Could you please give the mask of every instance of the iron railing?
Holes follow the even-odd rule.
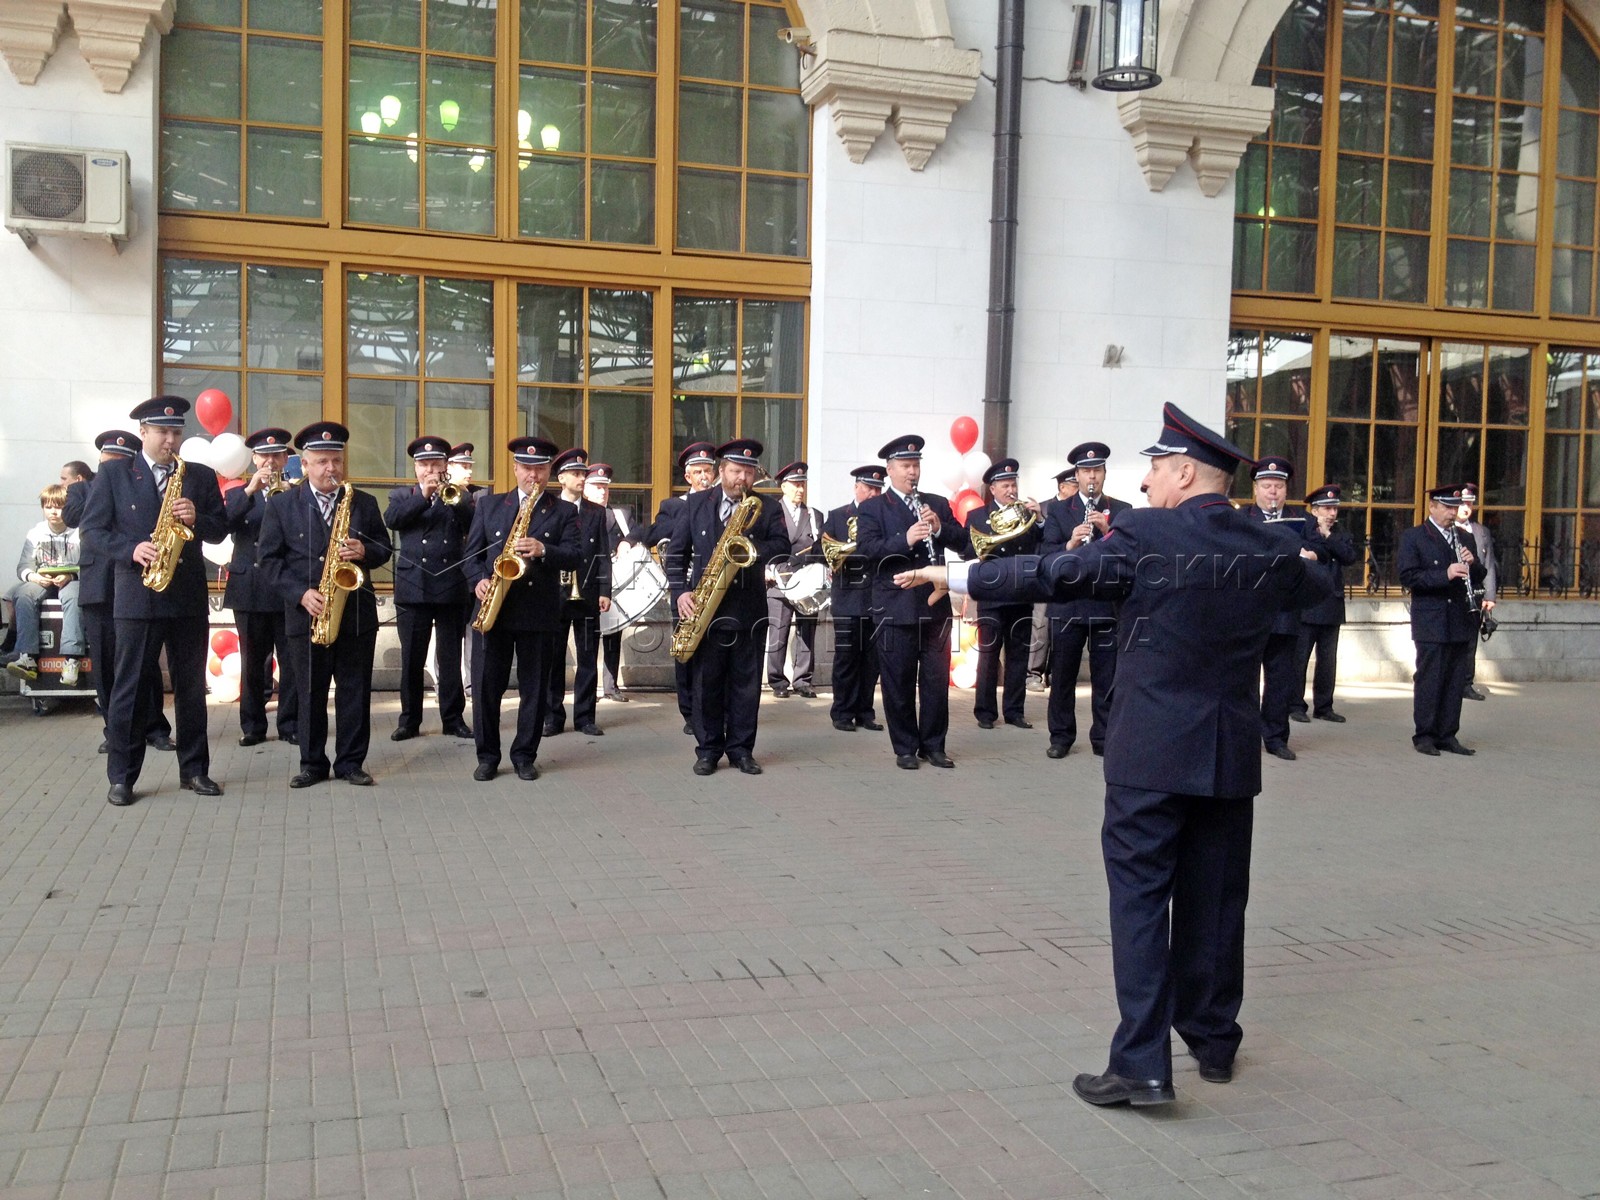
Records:
[[[1537,540],[1495,543],[1498,597],[1502,598],[1553,599],[1600,599],[1600,540]],[[1396,570],[1397,543],[1390,541],[1358,542],[1366,575],[1352,567],[1346,570],[1347,596],[1391,597],[1404,594]]]

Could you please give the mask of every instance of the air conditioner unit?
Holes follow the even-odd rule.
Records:
[[[117,245],[129,235],[130,208],[128,178],[130,157],[123,151],[14,143],[5,144],[7,189],[5,228],[20,235],[31,248],[38,234],[51,233],[106,237]]]

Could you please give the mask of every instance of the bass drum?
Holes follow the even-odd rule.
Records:
[[[823,562],[812,562],[791,570],[775,570],[776,579],[773,586],[785,603],[801,616],[816,616],[829,606],[831,595],[831,573]]]
[[[670,599],[664,572],[642,546],[630,544],[621,548],[613,562],[613,583],[610,609],[600,614],[601,634],[611,634],[643,619],[658,605]]]

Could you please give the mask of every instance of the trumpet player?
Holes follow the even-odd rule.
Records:
[[[388,561],[393,550],[375,498],[357,489],[346,493],[348,428],[326,420],[306,427],[295,438],[304,471],[304,483],[269,499],[261,529],[258,566],[284,606],[294,674],[299,686],[299,772],[290,779],[290,788],[307,788],[334,777],[356,786],[370,786],[374,779],[363,769],[370,741],[370,692],[379,620],[371,573]],[[329,556],[359,569],[356,585],[341,601],[331,594]],[[314,626],[336,602],[344,608],[330,644],[323,645],[313,638]],[[327,754],[329,683],[335,685],[335,755],[331,762]],[[345,537],[335,537],[345,517],[348,521]]]
[[[976,605],[978,662],[973,715],[981,729],[993,729],[1001,713],[998,704],[1000,661],[1004,656],[1004,723],[1025,730],[1033,727],[1025,718],[1026,683],[1029,649],[1033,630],[1031,603],[985,603]],[[982,476],[991,497],[985,506],[968,517],[968,535],[994,536],[993,518],[1019,501],[1018,460],[1004,457],[991,465]],[[1033,523],[1018,535],[993,545],[985,557],[999,558],[1036,553],[1041,536],[1039,504],[1030,498],[1023,503]]]
[[[431,639],[433,646],[435,687],[443,733],[468,740],[474,735],[464,719],[465,707],[461,654],[467,618],[468,589],[461,568],[464,546],[472,518],[473,498],[466,488],[447,481],[446,457],[451,448],[445,439],[424,435],[413,440],[407,447],[417,482],[391,490],[383,521],[399,537],[394,576],[394,596],[401,653],[400,714],[391,741],[405,741],[420,735],[423,709],[423,673]]]
[[[872,700],[877,686],[878,670],[871,606],[872,575],[867,563],[857,553],[847,553],[845,561],[835,569],[832,584],[831,612],[834,631],[834,651],[831,679],[833,699],[830,713],[834,728],[847,733],[860,729],[880,731],[885,727],[877,721]],[[879,464],[867,464],[853,470],[853,502],[830,511],[823,526],[823,537],[842,546],[858,542],[860,507],[883,492],[885,469]]]
[[[116,644],[114,679],[106,719],[108,802],[116,807],[133,804],[152,715],[152,676],[159,678],[161,650],[166,649],[173,688],[181,787],[203,796],[219,796],[223,790],[210,778],[205,699],[205,672],[208,647],[208,597],[201,542],[219,543],[225,535],[226,520],[216,474],[203,464],[182,463],[181,484],[177,454],[190,404],[182,397],[162,395],[135,406],[129,417],[139,422],[140,454],[103,463],[90,492],[81,525],[83,541],[100,557],[115,564],[113,608]],[[187,532],[162,590],[145,585],[146,569],[161,562],[164,552],[153,538]],[[180,493],[168,498],[169,485]]]
[[[582,448],[571,448],[558,455],[551,466],[560,486],[560,500],[573,508],[582,546],[583,562],[576,572],[563,572],[559,623],[547,669],[546,700],[542,736],[557,736],[565,729],[565,652],[570,632],[574,647],[573,724],[576,731],[591,737],[604,735],[596,721],[600,635],[599,615],[610,608],[611,583],[609,542],[606,533],[607,508],[587,500],[584,493],[589,471],[587,452]]]
[[[541,437],[525,436],[509,440],[516,489],[477,499],[462,568],[483,614],[485,599],[498,589],[502,597],[487,630],[474,636],[473,726],[478,760],[473,779],[484,783],[495,779],[501,758],[500,709],[515,658],[519,699],[516,730],[509,757],[518,779],[533,781],[540,775],[536,760],[543,727],[548,664],[553,653],[563,599],[559,573],[581,567],[583,552],[575,509],[545,491],[557,446]]]
[[[223,498],[233,549],[223,601],[235,616],[241,665],[239,711],[240,745],[247,748],[265,742],[268,728],[266,701],[272,689],[272,661],[276,654],[279,676],[276,728],[279,740],[294,744],[298,739],[298,688],[294,673],[294,656],[290,654],[284,604],[256,567],[259,539],[268,499],[284,489],[283,473],[293,435],[286,429],[267,426],[244,439],[251,451],[254,470],[243,486],[233,488]]]

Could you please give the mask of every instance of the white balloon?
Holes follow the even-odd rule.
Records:
[[[962,485],[982,494],[983,485],[983,476],[992,464],[989,456],[982,450],[975,448],[962,456],[961,462],[963,479]]]
[[[230,676],[225,674],[220,677],[211,677],[209,681],[209,692],[212,700],[222,703],[233,703],[239,699],[241,683],[238,675]]]
[[[937,490],[949,495],[959,488],[959,478],[962,470],[960,456],[950,447],[933,447],[925,449],[922,461],[922,480],[929,485],[929,490]]]
[[[951,676],[951,685],[959,689],[970,689],[975,687],[977,672],[977,656],[975,652],[970,652],[962,656],[961,660],[953,665]]]
[[[211,449],[212,443],[206,438],[199,436],[192,436],[183,441],[178,452],[179,456],[186,461],[211,466]]]
[[[239,435],[230,432],[218,435],[211,443],[209,464],[224,479],[238,478],[251,463],[251,451]]]
[[[231,535],[226,537],[219,543],[202,542],[202,554],[206,561],[216,566],[227,566],[231,562],[232,554],[232,541]]]
[[[222,678],[238,679],[242,672],[242,660],[238,651],[233,651],[221,659],[221,666]]]

